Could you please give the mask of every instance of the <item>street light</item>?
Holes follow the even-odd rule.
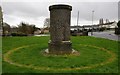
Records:
[[[91,35],[93,35],[93,23],[94,13],[94,9],[92,12],[92,22],[91,31]]]
[[[78,25],[79,21],[79,12],[78,10],[77,21],[77,32],[79,29]]]

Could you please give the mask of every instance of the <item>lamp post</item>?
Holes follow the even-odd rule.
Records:
[[[92,12],[92,22],[91,31],[91,35],[93,35],[93,23],[94,13],[94,9]]]
[[[79,24],[79,12],[78,10],[77,21],[77,31],[79,31],[78,22]]]

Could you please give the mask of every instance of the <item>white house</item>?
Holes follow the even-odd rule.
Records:
[[[111,28],[112,29],[116,27],[117,27],[117,22],[115,20],[114,22],[104,23],[106,24],[99,25],[99,28],[103,27],[107,28]]]

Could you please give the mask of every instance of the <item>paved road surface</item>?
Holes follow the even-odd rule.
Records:
[[[120,35],[116,35],[115,36],[114,31],[107,31],[105,32],[93,32],[93,35],[92,36],[97,37],[106,38],[111,40],[115,40],[118,41],[119,40],[120,42]],[[91,31],[90,33],[89,31],[88,35],[91,36]]]
[[[112,40],[114,40],[118,41],[119,40],[120,42],[120,34],[119,36],[114,34],[114,31],[106,31],[104,32],[93,32],[93,35],[92,36],[97,37],[104,38]],[[43,34],[41,35],[33,35],[36,36],[50,36],[47,34]],[[88,35],[91,36],[91,31],[90,33],[89,31]]]

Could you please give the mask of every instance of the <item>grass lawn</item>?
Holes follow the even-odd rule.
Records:
[[[118,73],[118,42],[101,38],[97,38],[88,36],[81,36],[71,37],[72,45],[73,49],[74,49],[80,52],[80,55],[78,56],[67,55],[61,56],[44,56],[42,53],[48,46],[49,37],[47,36],[37,37],[33,36],[35,37],[3,37],[2,40],[2,46],[3,60],[2,64],[3,66],[3,70],[2,68],[3,73],[41,73],[48,72],[46,73],[52,72],[56,73],[57,72],[62,73],[60,72],[69,73]]]

